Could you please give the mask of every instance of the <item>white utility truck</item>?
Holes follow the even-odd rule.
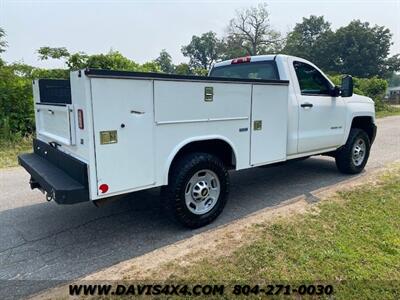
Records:
[[[228,170],[238,170],[322,154],[334,156],[339,171],[352,174],[361,172],[366,164],[376,132],[374,102],[366,97],[353,94],[353,82],[350,76],[344,76],[341,87],[336,86],[315,65],[301,58],[282,55],[265,55],[239,58],[215,64],[207,77],[170,75],[166,74],[90,69],[70,72],[70,80],[56,80],[42,79],[33,81],[37,138],[33,142],[33,153],[19,155],[19,162],[31,175],[30,186],[44,191],[48,200],[54,200],[60,204],[70,204],[85,201],[100,203],[120,195],[161,186],[161,194],[166,211],[184,225],[193,228],[208,224],[220,214],[226,204],[229,187]]]

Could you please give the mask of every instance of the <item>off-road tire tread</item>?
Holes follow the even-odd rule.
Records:
[[[163,207],[166,212],[172,219],[189,228],[198,228],[207,225],[217,218],[222,211],[226,203],[229,190],[229,175],[227,170],[221,160],[214,156],[208,153],[196,152],[184,156],[173,164],[169,177],[169,184],[161,188],[162,201]],[[190,177],[196,172],[202,169],[210,169],[217,175],[221,186],[220,196],[216,205],[212,210],[204,215],[200,216],[193,214],[187,209],[183,195],[186,184]]]
[[[370,151],[370,142],[369,138],[367,134],[364,130],[357,128],[351,128],[346,144],[336,151],[335,159],[336,165],[340,172],[347,174],[357,174],[361,172],[364,168],[368,160]],[[354,142],[359,138],[365,139],[366,147],[366,155],[363,162],[360,166],[355,166],[352,160],[352,149]]]

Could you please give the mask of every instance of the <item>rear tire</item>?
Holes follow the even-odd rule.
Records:
[[[183,225],[190,228],[196,228],[204,226],[210,223],[218,217],[222,211],[226,203],[229,190],[229,175],[222,161],[213,155],[206,153],[191,153],[179,159],[172,167],[169,177],[169,184],[161,189],[163,201],[163,205],[169,216]]]
[[[370,151],[370,141],[368,136],[366,132],[360,129],[356,128],[352,128],[346,143],[343,147],[336,151],[335,158],[337,167],[340,172],[347,174],[357,174],[361,172],[364,168],[368,160]]]

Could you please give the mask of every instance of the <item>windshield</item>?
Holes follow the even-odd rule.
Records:
[[[210,74],[210,77],[239,78],[242,79],[251,79],[274,80],[278,80],[279,76],[274,61],[264,61],[262,62],[244,63],[236,64],[232,64],[213,68]]]

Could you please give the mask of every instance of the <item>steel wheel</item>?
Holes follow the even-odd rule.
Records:
[[[366,151],[366,145],[363,139],[359,138],[360,139],[357,139],[353,146],[352,151],[352,159],[355,166],[360,166],[363,162],[365,157]]]
[[[186,186],[185,191],[185,201],[186,205],[190,212],[197,215],[202,215],[207,213],[212,210],[215,206],[218,200],[220,193],[221,189],[220,182],[217,175],[213,171],[206,169],[197,172],[191,177]]]

